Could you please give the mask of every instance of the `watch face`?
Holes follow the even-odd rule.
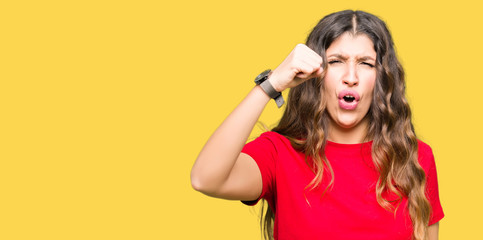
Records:
[[[255,79],[255,83],[258,85],[260,84],[267,79],[268,76],[271,71],[271,69],[268,69],[258,75]]]

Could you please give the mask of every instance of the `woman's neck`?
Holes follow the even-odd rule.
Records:
[[[361,143],[366,141],[370,141],[372,139],[366,139],[368,128],[368,120],[369,119],[365,118],[355,126],[351,128],[341,128],[338,124],[331,120],[329,124],[329,131],[328,140],[333,142],[345,144],[354,144]]]

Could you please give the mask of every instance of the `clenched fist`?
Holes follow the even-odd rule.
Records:
[[[291,88],[296,86],[309,79],[321,76],[323,70],[321,66],[322,64],[322,57],[304,44],[298,44],[278,67],[273,71],[268,80],[277,91],[281,92],[287,88]]]

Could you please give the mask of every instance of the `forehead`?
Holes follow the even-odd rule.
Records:
[[[376,57],[376,53],[374,49],[374,45],[372,41],[368,36],[364,34],[360,34],[354,35],[348,32],[346,32],[336,39],[329,47],[326,52],[327,56],[329,57],[332,55],[355,56],[361,57],[364,56],[371,57],[375,59]]]

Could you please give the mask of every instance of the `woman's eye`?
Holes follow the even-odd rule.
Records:
[[[375,66],[373,64],[366,62],[362,62],[362,64],[370,67],[372,68]]]
[[[332,60],[328,62],[329,64],[340,63],[342,62],[339,60]]]

